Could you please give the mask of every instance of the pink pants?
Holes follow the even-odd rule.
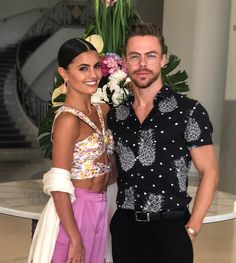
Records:
[[[103,263],[104,261],[105,246],[106,242],[108,223],[107,192],[99,193],[93,192],[89,190],[76,188],[75,191],[76,200],[73,202],[72,206],[74,214],[75,219],[82,238],[83,243],[85,250],[85,259],[84,263]],[[64,229],[60,223],[60,228],[57,239],[51,263],[65,263],[67,259],[68,252],[69,246],[69,238]]]

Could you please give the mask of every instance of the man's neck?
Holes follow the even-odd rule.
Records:
[[[134,101],[133,106],[140,107],[140,108],[144,107],[144,108],[149,105],[153,105],[154,98],[155,98],[157,93],[159,92],[163,85],[164,84],[160,83],[162,84],[155,87],[151,87],[151,86],[144,89],[139,88],[135,87],[133,91],[134,93]]]
[[[147,89],[142,89],[135,87],[134,90],[134,99],[133,106],[132,104],[135,113],[140,123],[142,124],[149,114],[154,106],[154,98],[155,98],[157,93],[159,92],[162,87],[162,85],[158,86],[160,87],[157,86],[157,88],[151,87],[145,88]]]

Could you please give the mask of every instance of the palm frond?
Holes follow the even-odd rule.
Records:
[[[180,63],[180,59],[176,56],[172,54],[170,54],[168,59],[168,63],[163,67],[162,72],[162,79],[163,83],[169,86],[174,90],[178,92],[185,92],[189,91],[189,87],[187,83],[187,79],[188,77],[186,71],[183,71],[179,70],[175,73],[170,74],[172,73],[175,69],[176,70]]]

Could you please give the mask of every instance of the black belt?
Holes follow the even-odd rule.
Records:
[[[148,222],[156,220],[167,219],[171,219],[183,217],[186,213],[188,211],[187,208],[183,208],[185,209],[170,211],[161,211],[156,213],[139,211],[124,209],[118,209],[118,212],[121,213],[134,216],[136,221],[141,222]]]

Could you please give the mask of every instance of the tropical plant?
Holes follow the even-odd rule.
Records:
[[[125,38],[125,34],[130,26],[141,21],[140,17],[133,7],[132,0],[118,0],[114,1],[110,0],[106,1],[102,0],[94,0],[95,22],[86,29],[84,33],[84,38],[86,38],[92,34],[97,34],[101,36],[103,40],[104,44],[103,53],[114,53],[118,55],[122,56],[122,54]]]
[[[138,22],[142,22],[141,18],[133,7],[132,0],[94,0],[95,22],[88,26],[84,33],[83,38],[87,38],[93,34],[97,34],[101,36],[104,42],[104,46],[101,57],[105,58],[104,61],[108,58],[114,57],[117,61],[117,55],[122,57],[122,52],[125,40],[125,34],[129,27]],[[44,158],[51,158],[52,143],[51,140],[51,132],[55,113],[65,100],[65,94],[61,94],[58,87],[62,84],[63,81],[59,74],[56,73],[52,95],[52,100],[49,106],[48,112],[39,129],[39,141],[41,148],[44,152]],[[168,62],[162,70],[162,76],[163,82],[178,92],[187,92],[189,89],[187,82],[187,72],[175,69],[180,65],[180,59],[176,56],[172,54],[168,54],[168,50],[166,46],[165,52],[167,55]],[[108,76],[105,74],[101,82],[101,86],[99,92],[99,96],[109,103],[119,102],[120,98],[125,98],[126,94],[125,84],[125,80],[120,79],[122,68],[118,67],[119,72],[115,72]],[[116,95],[120,93],[122,93],[120,97]],[[117,86],[120,85],[121,89]],[[113,76],[113,78],[108,78]]]

